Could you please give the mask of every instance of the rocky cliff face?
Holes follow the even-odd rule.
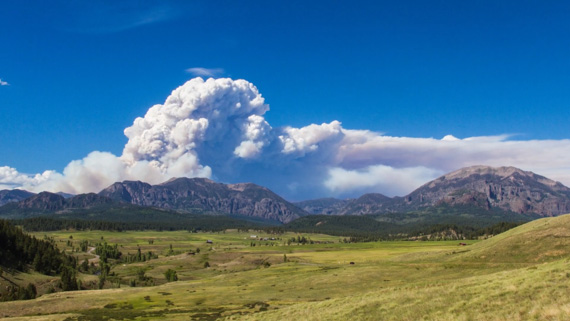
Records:
[[[0,193],[0,206],[1,206],[8,203],[14,202],[18,202],[34,195],[36,194],[23,190],[1,190]]]
[[[128,203],[137,204],[145,206],[154,206],[154,204],[147,204],[152,201],[157,197],[145,197],[145,196],[152,187],[150,184],[138,181],[125,181],[123,182],[117,182],[106,188],[99,193],[100,196],[104,196],[116,200]]]
[[[129,203],[144,206],[151,206],[168,209],[191,212],[197,211],[219,213],[234,215],[241,215],[284,222],[288,222],[305,214],[303,211],[266,188],[253,184],[247,183],[226,185],[202,178],[177,178],[158,185],[152,185],[141,182],[128,181],[116,183],[101,191],[98,195]]]

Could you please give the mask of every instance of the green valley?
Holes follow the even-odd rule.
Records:
[[[483,320],[563,320],[570,317],[570,304],[565,300],[570,284],[570,215],[533,221],[486,240],[474,241],[430,241],[387,241],[346,244],[340,237],[321,234],[298,233],[268,234],[263,231],[227,230],[215,233],[192,233],[185,231],[159,232],[148,231],[128,232],[68,231],[36,233],[37,237],[47,236],[54,239],[60,249],[77,257],[79,262],[85,259],[96,259],[95,255],[80,249],[80,243],[86,240],[90,247],[98,243],[116,244],[123,257],[150,252],[156,255],[144,261],[132,262],[110,259],[110,273],[101,289],[44,294],[51,283],[57,282],[55,277],[41,276],[35,273],[4,273],[2,283],[9,281],[23,284],[35,279],[40,296],[32,301],[0,302],[1,317],[10,320],[148,320],[158,319],[181,320]],[[80,272],[77,276],[84,287],[97,283],[99,276]],[[166,271],[175,271],[178,281],[167,282]]]

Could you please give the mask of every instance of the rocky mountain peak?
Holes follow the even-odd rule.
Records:
[[[487,176],[488,177],[492,176],[496,178],[504,179],[508,179],[512,181],[523,180],[527,179],[536,181],[541,184],[554,188],[558,188],[565,189],[566,187],[560,183],[529,171],[525,171],[511,166],[505,167],[494,167],[478,165],[460,169],[456,171],[446,174],[433,181],[428,183],[431,188],[442,182],[452,180],[462,180],[470,178],[474,178]]]
[[[26,199],[21,201],[17,204],[18,208],[27,209],[52,210],[59,210],[64,208],[65,198],[59,195],[53,193],[47,192],[42,192]]]
[[[128,182],[116,183],[100,192],[99,195],[111,198],[120,201],[143,206],[150,206],[186,212],[206,212],[250,216],[284,222],[288,222],[306,213],[269,190],[251,183],[227,184],[218,183],[206,178],[173,178],[161,184],[151,185],[145,183],[137,185]]]
[[[451,204],[470,204],[489,208],[497,207],[519,213],[527,213],[532,212],[542,215],[549,216],[562,214],[570,212],[570,189],[559,183],[531,172],[512,167],[471,166],[442,176],[424,185],[405,197],[408,204],[416,206],[426,206],[435,205],[443,202]]]

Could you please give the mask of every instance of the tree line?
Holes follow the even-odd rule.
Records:
[[[464,224],[436,224],[429,222],[417,222],[405,224],[396,224],[378,221],[379,215],[351,216],[310,215],[294,221],[283,226],[283,230],[306,233],[320,233],[344,237],[343,242],[367,242],[383,240],[407,240],[412,239],[416,240],[441,239],[476,239],[483,236],[500,234],[525,222],[498,222],[490,225],[488,222],[468,221]]]
[[[165,231],[186,230],[194,232],[202,231],[213,232],[217,232],[232,228],[252,229],[261,228],[258,224],[225,216],[218,216],[203,215],[199,216],[191,216],[185,219],[157,221],[144,221],[144,217],[140,217],[138,221],[132,220],[117,221],[103,220],[79,219],[72,219],[48,217],[37,217],[13,220],[11,222],[15,225],[21,226],[27,231],[33,232],[42,231],[76,230],[80,231],[89,230],[114,231],[140,231],[144,230]]]

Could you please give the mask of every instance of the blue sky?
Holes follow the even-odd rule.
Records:
[[[215,68],[215,76],[247,80],[256,86],[271,109],[263,117],[273,127],[291,126],[295,128],[339,120],[345,129],[365,129],[395,137],[440,139],[449,134],[459,138],[511,134],[509,141],[562,140],[569,139],[568,128],[570,93],[570,3],[563,1],[341,1],[125,1],[118,5],[113,1],[42,1],[11,1],[2,4],[0,10],[0,78],[5,85],[0,86],[0,112],[3,116],[0,128],[0,164],[28,174],[51,170],[62,171],[71,160],[81,159],[93,151],[106,151],[120,156],[127,141],[122,131],[155,104],[162,104],[171,91],[195,76],[188,68]],[[223,177],[225,181],[249,178],[241,175]]]

